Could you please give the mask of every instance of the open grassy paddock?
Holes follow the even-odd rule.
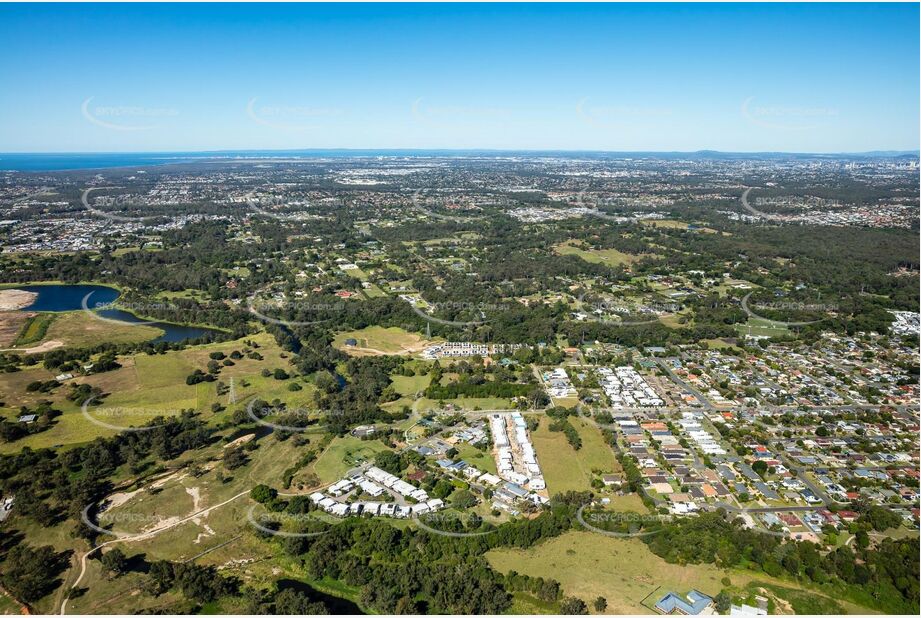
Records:
[[[572,241],[568,241],[554,246],[554,251],[559,255],[574,255],[590,263],[597,264],[604,264],[610,266],[626,265],[627,266],[639,260],[642,256],[633,255],[622,252],[615,249],[586,249],[579,246]]]
[[[340,333],[334,338],[333,346],[350,354],[367,355],[413,354],[421,351],[432,342],[419,335],[397,327],[386,328],[378,326],[371,326],[363,329]],[[345,344],[348,339],[354,339],[357,345],[351,346]]]
[[[234,470],[227,470],[221,462],[225,445],[221,440],[204,448],[186,452],[166,471],[150,476],[140,483],[110,495],[108,508],[96,518],[100,525],[119,532],[131,534],[160,530],[155,536],[138,540],[128,540],[117,543],[137,568],[122,577],[112,579],[103,574],[97,561],[91,559],[81,587],[89,587],[93,593],[69,601],[68,613],[136,613],[155,606],[179,611],[188,606],[171,605],[182,601],[179,595],[154,598],[140,591],[145,578],[138,569],[143,561],[167,560],[176,561],[193,560],[201,564],[212,564],[248,583],[262,585],[279,578],[275,564],[264,563],[264,568],[255,566],[273,555],[276,549],[258,538],[248,516],[253,503],[246,493],[260,482],[280,487],[283,473],[306,452],[319,446],[314,440],[298,446],[293,439],[279,440],[271,433],[260,433],[255,442],[259,447],[248,452],[248,463]],[[48,528],[39,528],[30,519],[17,519],[16,525],[33,538],[40,538],[58,550],[75,549],[82,553],[86,547],[71,536],[72,519]],[[39,601],[35,608],[43,613],[54,613],[65,588],[59,588],[57,592]],[[68,581],[73,581],[77,571],[73,569],[67,573]],[[114,540],[114,536],[103,535],[99,541]]]
[[[50,429],[24,438],[13,443],[0,445],[0,452],[14,452],[25,446],[34,448],[85,443],[97,437],[114,435],[116,431],[87,419],[81,412],[80,406],[66,399],[70,383],[85,383],[100,388],[106,395],[99,403],[87,409],[91,416],[108,424],[123,427],[144,425],[157,415],[175,415],[184,409],[192,409],[210,418],[212,404],[219,403],[227,408],[218,418],[222,418],[243,407],[255,397],[269,402],[277,398],[291,405],[312,408],[314,386],[301,378],[278,380],[260,375],[263,369],[290,368],[288,361],[270,334],[262,333],[246,338],[260,345],[256,351],[263,356],[263,360],[243,358],[234,361],[235,365],[222,368],[217,380],[227,385],[233,377],[237,404],[231,404],[228,395],[217,395],[217,381],[186,385],[186,377],[196,369],[206,370],[210,353],[219,351],[227,355],[236,350],[242,351],[246,346],[242,340],[216,343],[153,355],[141,354],[119,357],[120,368],[109,372],[77,377],[48,393],[27,393],[25,388],[30,382],[51,380],[55,374],[37,366],[14,373],[0,374],[0,399],[6,406],[0,410],[7,419],[16,414],[20,405],[34,405],[41,400],[49,400],[63,413]],[[298,391],[290,391],[287,386],[296,381],[302,388]]]
[[[545,417],[540,419],[540,424],[537,430],[530,434],[550,493],[554,494],[572,490],[577,491],[589,490],[594,469],[604,473],[617,472],[620,468],[611,449],[605,442],[599,430],[593,425],[580,418],[570,417],[570,421],[582,439],[582,448],[577,451],[569,444],[564,433],[549,431],[550,419]]]
[[[527,550],[513,549],[492,550],[485,555],[492,566],[503,573],[513,570],[528,575],[556,579],[560,582],[565,595],[579,597],[589,605],[599,596],[606,597],[608,604],[605,614],[654,614],[649,606],[668,591],[684,593],[693,588],[713,596],[723,589],[722,578],[729,577],[733,587],[743,588],[756,581],[779,587],[788,589],[814,599],[809,608],[833,607],[834,600],[819,592],[805,591],[797,584],[774,579],[764,574],[738,570],[724,570],[708,564],[688,565],[670,564],[649,551],[642,540],[614,538],[586,531],[570,531],[556,538],[547,540]],[[847,609],[861,613],[869,610],[841,602]],[[794,613],[783,606],[778,604],[777,613]]]
[[[130,326],[106,321],[96,318],[82,311],[59,313],[51,323],[42,341],[61,341],[65,346],[74,347],[92,347],[103,341],[111,343],[137,343],[151,340],[162,335],[164,331],[155,327],[143,325]]]
[[[376,453],[389,449],[380,440],[363,440],[352,436],[336,437],[330,445],[311,466],[312,470],[318,475],[323,484],[340,480],[346,471],[357,466],[365,461],[372,461]]]
[[[739,324],[735,326],[736,331],[741,335],[746,335],[770,337],[781,337],[790,333],[789,329],[785,326],[772,323],[767,320],[761,318],[751,317],[743,324]]]

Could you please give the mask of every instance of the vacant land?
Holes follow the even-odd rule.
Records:
[[[28,317],[15,340],[14,345],[17,347],[23,347],[40,342],[45,336],[48,329],[56,318],[55,314],[39,313]]]
[[[383,328],[376,325],[362,329],[338,334],[333,343],[334,347],[354,355],[376,355],[409,354],[420,352],[431,342],[418,335],[397,327]],[[350,339],[355,340],[356,345],[352,346],[345,343]]]
[[[386,446],[378,440],[363,440],[350,436],[335,438],[312,466],[312,470],[318,475],[322,483],[329,483],[341,479],[345,472],[365,461],[372,461],[376,453],[387,450]]]
[[[83,311],[78,311],[58,314],[48,328],[44,340],[62,341],[66,347],[93,347],[104,341],[110,343],[132,343],[148,341],[162,335],[163,331],[157,328],[145,325],[135,325],[119,324],[94,317]]]
[[[579,402],[578,396],[571,396],[559,398],[551,397],[552,403],[555,406],[570,408],[574,408]]]
[[[531,434],[533,444],[550,493],[554,494],[572,490],[577,491],[590,490],[594,470],[600,473],[608,473],[618,470],[619,466],[610,447],[606,444],[599,430],[594,426],[578,418],[570,418],[570,422],[576,429],[582,440],[582,448],[577,451],[571,446],[563,432],[553,432],[549,430],[551,419],[542,417],[538,429]]]
[[[787,327],[774,323],[762,318],[753,317],[748,319],[746,323],[734,326],[740,335],[764,336],[769,337],[781,337],[786,335],[790,332]]]
[[[17,311],[0,311],[0,349],[13,345],[21,334],[27,323],[34,314]]]
[[[668,591],[686,592],[693,587],[714,596],[721,588],[720,579],[727,573],[709,565],[679,566],[670,564],[651,553],[639,539],[617,539],[589,532],[574,531],[542,543],[528,550],[492,550],[486,556],[493,567],[502,572],[513,570],[533,576],[549,577],[560,581],[565,595],[578,597],[589,603],[600,595],[608,600],[607,613],[653,613],[641,602],[655,591],[661,590],[662,594]]]
[[[392,385],[395,391],[401,395],[411,397],[420,392],[424,391],[429,385],[431,381],[431,374],[418,374],[414,376],[409,376],[395,375],[391,376]]]
[[[628,266],[642,258],[640,256],[632,255],[613,249],[586,249],[574,244],[574,241],[567,241],[554,247],[555,252],[560,255],[575,255],[588,262],[598,264],[605,264],[611,266],[624,265]]]
[[[106,396],[98,404],[88,410],[91,416],[108,424],[123,427],[144,425],[157,415],[172,416],[185,409],[191,409],[216,420],[224,418],[254,398],[270,401],[278,398],[292,406],[313,408],[314,385],[299,378],[280,380],[262,375],[262,369],[291,368],[272,336],[262,333],[246,338],[256,343],[263,360],[244,358],[233,361],[235,365],[222,367],[216,381],[187,385],[186,377],[197,369],[205,370],[211,353],[222,352],[226,355],[247,347],[242,340],[222,342],[154,355],[140,354],[118,357],[120,368],[104,373],[76,377],[49,393],[28,393],[25,388],[30,382],[51,380],[55,374],[38,366],[14,373],[0,374],[0,399],[9,409],[3,415],[10,418],[20,405],[34,405],[40,400],[49,400],[63,413],[49,430],[0,446],[1,452],[14,452],[25,446],[36,448],[85,443],[99,436],[113,435],[115,431],[86,418],[77,404],[68,400],[69,383],[85,383],[100,388]],[[227,386],[233,378],[236,405],[230,401],[229,394],[217,395],[218,381]],[[210,407],[217,402],[228,409],[214,417]],[[289,385],[296,382],[302,389],[290,392]]]
[[[647,219],[640,222],[644,225],[660,228],[677,229],[687,230],[694,224],[689,224],[685,222],[675,220],[663,219]],[[705,233],[717,233],[717,231],[711,228],[694,226],[692,230]]]
[[[276,483],[287,465],[296,460],[299,450],[290,441],[280,442],[269,436],[261,438],[262,447],[250,453],[250,463],[230,473],[206,463],[207,472],[196,477],[183,470],[168,474],[137,492],[117,496],[118,505],[107,510],[109,521],[117,522],[112,528],[125,532],[164,526],[190,515],[231,500],[223,505],[147,539],[117,544],[130,556],[139,555],[150,561],[161,559],[179,561],[194,559],[198,564],[214,564],[229,573],[249,579],[251,563],[271,557],[272,549],[252,534],[247,514],[252,504],[245,496],[231,499],[258,483]],[[181,596],[171,594],[159,599],[139,592],[146,578],[137,570],[113,579],[104,575],[96,560],[91,560],[81,586],[89,587],[93,593],[68,602],[68,611],[75,613],[132,613],[147,608],[181,601]],[[200,462],[222,455],[219,444],[200,452],[186,454]],[[54,546],[64,548],[73,545],[66,523],[55,528],[55,538],[61,536],[65,542]],[[40,607],[44,611],[50,611],[48,596]],[[275,579],[267,568],[266,580]],[[216,479],[217,472],[222,470],[223,480]]]
[[[466,411],[489,410],[509,410],[514,409],[512,402],[506,398],[491,397],[489,398],[477,398],[459,397],[454,399],[444,400],[444,404],[449,404],[454,406],[459,409]],[[416,407],[418,411],[423,412],[439,409],[443,407],[438,401],[427,398],[420,398]]]
[[[363,288],[364,294],[369,298],[374,298],[385,297],[388,295],[377,285],[372,283],[367,287]]]
[[[0,311],[9,311],[22,309],[32,304],[37,297],[37,293],[13,288],[0,289]]]
[[[497,474],[496,464],[491,452],[488,450],[482,451],[467,443],[459,442],[453,447],[458,450],[459,458],[480,470],[493,474]]]
[[[729,577],[733,586],[744,587],[754,581],[786,586],[791,590],[797,590],[798,596],[817,597],[816,602],[808,605],[800,599],[803,606],[814,608],[832,600],[815,592],[798,590],[795,584],[772,579],[764,574],[737,570],[724,570],[708,564],[682,566],[666,562],[648,550],[640,539],[619,539],[584,531],[571,531],[559,537],[545,541],[528,550],[510,549],[492,550],[485,555],[492,566],[505,574],[512,570],[535,577],[553,578],[560,582],[565,595],[581,598],[591,607],[591,602],[600,595],[608,601],[607,614],[653,614],[651,607],[659,597],[669,591],[684,593],[693,588],[714,596],[723,588],[722,578]],[[777,613],[793,613],[782,606],[778,604]]]

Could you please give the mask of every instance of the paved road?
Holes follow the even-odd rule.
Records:
[[[669,376],[672,380],[683,388],[687,392],[693,395],[709,410],[714,410],[717,408],[704,395],[690,385],[675,373],[669,365],[663,359],[655,358],[657,363]]]
[[[785,465],[796,472],[797,478],[811,490],[822,502],[822,506],[826,506],[830,504],[835,504],[835,501],[828,496],[824,489],[820,487],[810,479],[807,473],[809,471],[804,466],[794,463],[787,457],[785,453],[778,452],[778,456]]]
[[[824,507],[823,505],[807,506],[776,506],[754,507],[740,507],[720,502],[712,504],[708,504],[704,506],[704,510],[713,511],[723,508],[728,511],[739,513],[760,513],[783,512],[806,512],[815,511]]]
[[[853,412],[861,410],[874,410],[885,407],[894,409],[898,411],[910,411],[919,409],[917,405],[866,404],[850,404],[834,406],[823,405],[809,406],[777,405],[758,405],[755,409],[781,413],[786,412],[798,412],[802,406],[808,411],[818,411]],[[660,407],[635,407],[607,408],[611,413],[622,412],[642,412],[647,411],[670,412],[701,411],[705,406],[662,406]],[[725,406],[718,408],[712,405],[707,406],[708,411],[749,411],[754,409],[752,408],[737,406]]]

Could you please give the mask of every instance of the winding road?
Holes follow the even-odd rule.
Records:
[[[246,490],[220,503],[198,511],[181,519],[144,533],[128,537],[122,537],[110,540],[95,546],[80,556],[80,571],[77,578],[69,588],[76,589],[86,573],[87,561],[92,554],[103,547],[121,542],[131,542],[145,540],[152,538],[165,531],[207,514],[211,511],[226,505],[250,493],[250,490]],[[66,615],[67,599],[66,594],[60,608],[60,615]]]

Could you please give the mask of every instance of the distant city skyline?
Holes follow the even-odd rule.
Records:
[[[0,153],[132,153],[328,149],[648,152],[825,153],[919,150],[919,5],[909,4],[633,4],[307,5],[199,4],[0,5]]]

